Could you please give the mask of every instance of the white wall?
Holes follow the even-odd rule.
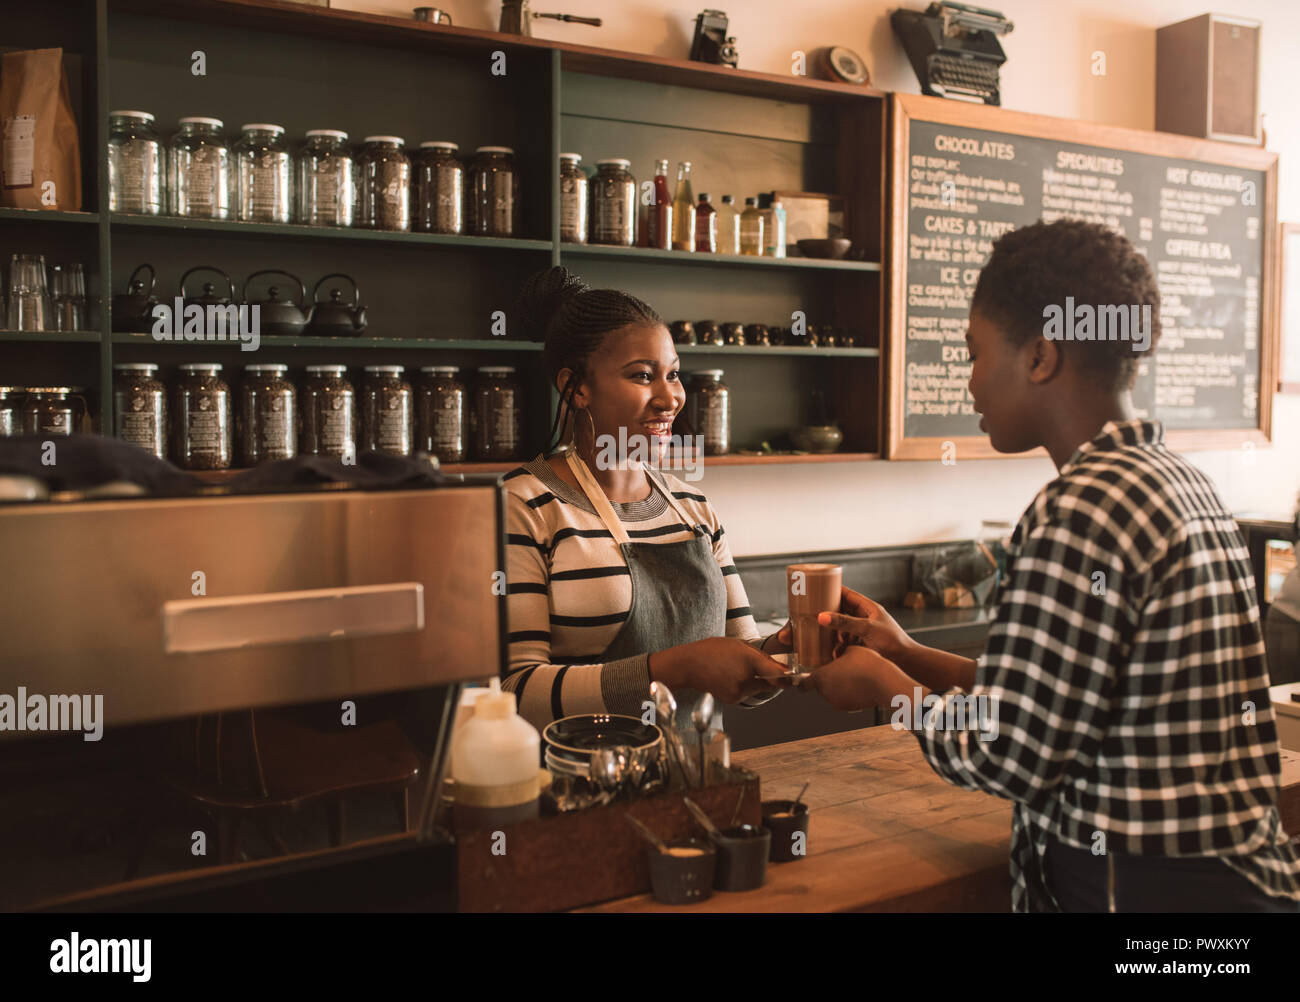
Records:
[[[1300,5],[1294,0],[1241,0],[1213,5],[1204,0],[981,0],[980,5],[1002,10],[1016,25],[1002,41],[1009,58],[1002,74],[1004,108],[1144,129],[1154,128],[1155,28],[1211,11],[1257,19],[1263,23],[1261,101],[1269,147],[1280,154],[1279,219],[1300,222]],[[1048,459],[965,460],[947,468],[938,463],[858,463],[707,469],[702,486],[721,513],[736,555],[919,542],[974,534],[982,519],[1016,520],[1035,492],[1056,472]],[[876,87],[917,94],[916,80],[888,23],[888,12],[900,4],[865,0],[709,0],[729,14],[744,70],[789,73],[793,51],[839,43],[866,58]],[[684,59],[703,0],[532,0],[533,10],[603,17],[603,27],[534,21],[536,36]],[[1189,457],[1213,478],[1230,510],[1290,514],[1300,487],[1300,396],[1275,398],[1273,448],[1252,452],[1196,452]],[[495,29],[501,8],[497,0],[443,0],[456,25]],[[333,6],[405,16],[418,4],[412,0],[333,0]],[[1105,52],[1107,76],[1092,75],[1092,52]],[[923,0],[905,0],[904,6],[924,8]]]

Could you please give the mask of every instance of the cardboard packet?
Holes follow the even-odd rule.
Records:
[[[82,207],[80,145],[61,48],[9,52],[0,57],[0,205],[11,208],[77,210]]]

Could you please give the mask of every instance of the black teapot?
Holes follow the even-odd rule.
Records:
[[[153,307],[158,303],[154,293],[156,274],[152,265],[146,263],[139,266],[133,271],[128,281],[127,292],[112,296],[111,313],[111,325],[113,332],[146,333],[151,330],[154,322]],[[137,276],[146,269],[149,274],[148,288]]]
[[[314,288],[310,317],[309,332],[314,335],[360,335],[365,331],[367,323],[365,308],[360,304],[359,288],[354,279],[344,273],[333,273],[320,279]],[[329,301],[322,303],[319,299],[319,293],[323,285],[332,279],[345,279],[352,285],[353,295],[351,302],[343,301],[341,292],[337,287],[331,289]]]
[[[275,335],[298,335],[307,327],[311,317],[312,309],[306,306],[305,286],[297,276],[279,269],[267,269],[253,273],[247,278],[244,285],[245,304],[251,309],[257,306],[261,333]],[[279,275],[292,279],[298,288],[299,294],[296,302],[292,299],[279,299],[279,287],[275,285],[268,286],[266,299],[250,299],[248,291],[254,279],[265,275]]]
[[[195,266],[183,274],[178,285],[178,295],[183,301],[183,308],[192,305],[197,305],[203,308],[210,306],[229,306],[235,298],[235,289],[233,280],[226,272],[212,266]],[[223,296],[216,294],[214,284],[210,282],[205,282],[202,287],[202,293],[198,296],[187,295],[185,285],[187,279],[194,273],[201,271],[210,271],[220,275],[227,283],[229,295]]]

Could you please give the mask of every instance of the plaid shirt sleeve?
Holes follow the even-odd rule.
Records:
[[[951,689],[928,719],[939,724],[917,732],[931,766],[949,782],[1032,805],[1071,775],[1084,775],[1090,770],[1107,727],[1117,666],[1126,663],[1136,620],[1124,593],[1122,563],[1111,540],[1071,521],[1034,527],[1022,540],[1001,589],[999,604],[971,694]],[[984,697],[997,728],[945,728],[942,721],[954,718],[948,706],[959,699],[971,707],[971,697]]]

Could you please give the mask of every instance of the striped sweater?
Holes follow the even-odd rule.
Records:
[[[574,714],[608,712],[639,716],[649,692],[648,652],[603,663],[600,658],[627,620],[631,604],[631,579],[621,552],[585,495],[559,477],[541,455],[505,475],[509,644],[509,661],[502,688],[516,693],[520,713],[539,729],[551,720]],[[649,473],[669,489],[692,521],[708,530],[727,590],[726,635],[758,644],[759,634],[716,512],[704,497],[673,476],[653,471]],[[634,543],[671,543],[691,539],[691,529],[682,523],[660,491],[652,489],[647,498],[628,503],[610,502]]]

